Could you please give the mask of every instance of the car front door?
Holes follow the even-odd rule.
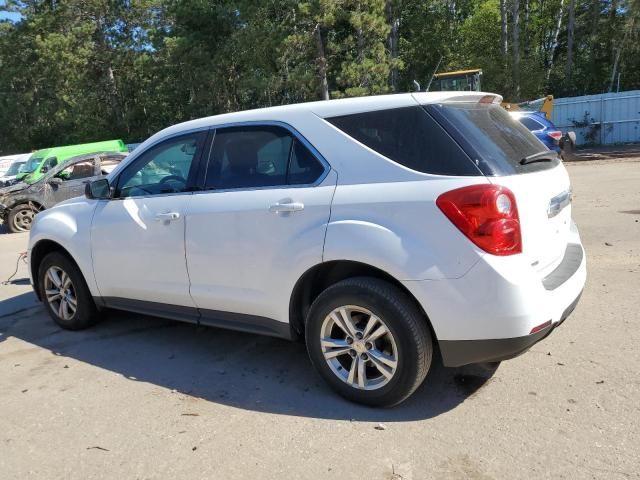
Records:
[[[90,180],[98,174],[98,161],[96,157],[84,159],[73,163],[48,180],[54,204],[65,200],[83,195],[85,187],[85,183]]]
[[[197,321],[197,315],[194,304],[190,297],[184,245],[185,213],[192,196],[191,192],[198,161],[204,146],[207,132],[196,132],[171,138],[151,147],[139,155],[121,171],[114,183],[115,190],[111,199],[100,201],[94,214],[91,239],[95,278],[101,295],[107,306],[182,318],[187,321]]]
[[[278,335],[287,327],[289,300],[293,285],[310,266],[321,262],[324,238],[337,176],[305,140],[285,126],[266,125],[222,128],[216,130],[202,191],[195,193],[187,214],[186,235],[187,262],[191,283],[191,295],[202,314],[201,323],[228,326]],[[226,312],[245,315],[230,315]]]

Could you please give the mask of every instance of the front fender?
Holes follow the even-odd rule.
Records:
[[[97,202],[81,198],[77,198],[57,205],[36,215],[30,234],[28,250],[28,259],[31,266],[34,248],[39,242],[46,241],[54,242],[66,250],[79,267],[88,286],[93,296],[99,296],[99,291],[96,284],[92,265],[91,244],[90,239],[92,218]]]

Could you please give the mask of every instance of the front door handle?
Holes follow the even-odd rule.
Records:
[[[162,213],[158,214],[155,216],[155,220],[161,222],[168,222],[179,219],[181,215],[177,212],[165,212],[167,213]]]
[[[304,204],[300,202],[278,202],[273,204],[269,207],[269,211],[275,213],[291,212],[302,211],[304,208]]]

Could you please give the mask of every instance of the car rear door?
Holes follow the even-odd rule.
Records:
[[[287,329],[289,301],[294,284],[309,267],[321,262],[324,238],[337,177],[313,147],[295,132],[282,126],[253,125],[244,127],[220,128],[215,132],[213,149],[203,181],[203,191],[195,193],[187,215],[186,230],[187,263],[191,284],[191,296],[201,311],[203,324],[234,326],[240,323],[244,329],[279,335],[278,329]],[[228,317],[225,312],[244,314],[242,318],[234,315],[232,324],[223,323]]]

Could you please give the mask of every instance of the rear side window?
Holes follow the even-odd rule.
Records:
[[[299,139],[294,138],[292,148],[287,179],[287,183],[291,185],[310,184],[315,182],[324,172],[324,167],[302,143]]]
[[[106,175],[110,173],[114,170],[116,166],[118,166],[125,157],[123,156],[116,156],[108,157],[110,156],[105,156],[100,158],[100,170],[102,175]]]
[[[430,104],[425,107],[461,144],[465,150],[475,161],[485,175],[496,176],[531,172],[549,169],[558,165],[559,161],[553,152],[549,152],[549,157],[530,163],[521,164],[522,159],[538,153],[548,151],[544,145],[521,123],[500,106],[495,104],[467,103],[445,103],[443,104]]]
[[[69,166],[61,171],[57,176],[66,180],[76,180],[90,177],[95,176],[96,164],[96,158],[92,159],[88,159],[82,162],[79,162]]]
[[[424,173],[444,175],[473,176],[481,174],[461,148],[433,118],[420,106],[384,110],[327,118],[329,122],[351,137],[389,159],[411,169]]]
[[[544,128],[540,123],[530,118],[526,117],[520,117],[519,120],[527,129],[531,131],[535,131],[540,130]]]
[[[205,186],[209,189],[224,189],[274,187],[290,185],[305,185],[315,183],[324,172],[324,166],[293,134],[282,126],[259,126],[233,127],[218,129],[215,134],[212,157],[208,166]]]

